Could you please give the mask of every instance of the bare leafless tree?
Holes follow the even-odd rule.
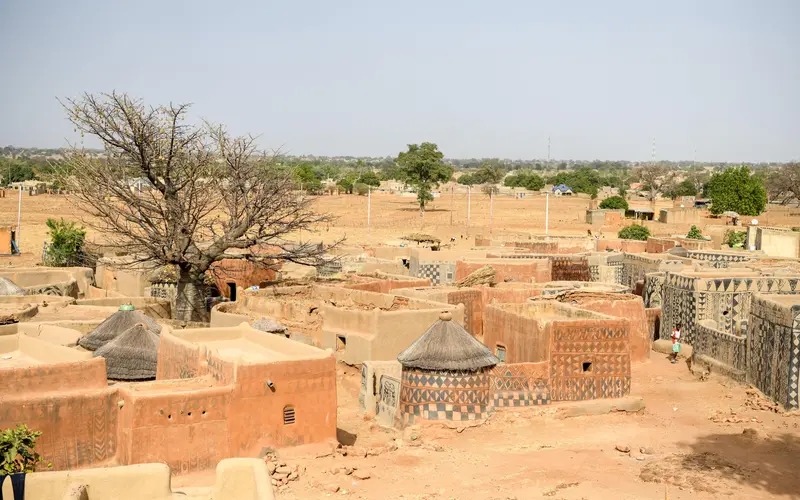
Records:
[[[86,213],[85,223],[102,234],[110,246],[124,250],[132,256],[131,264],[153,263],[176,266],[178,270],[178,294],[175,317],[182,320],[197,320],[206,318],[202,286],[204,275],[214,262],[224,259],[248,259],[265,265],[277,261],[289,261],[307,265],[319,265],[325,262],[328,248],[316,243],[291,241],[302,231],[311,231],[332,221],[332,216],[314,211],[309,199],[298,193],[291,173],[281,168],[274,154],[260,153],[254,136],[233,137],[222,127],[205,122],[200,125],[187,125],[185,120],[189,104],[150,107],[124,93],[84,94],[80,99],[68,99],[62,103],[77,131],[98,138],[105,147],[104,158],[89,155],[80,147],[72,147],[58,176],[73,198]],[[255,247],[270,248],[270,255],[245,250]]]
[[[770,202],[785,204],[793,202],[800,204],[800,163],[788,163],[768,173],[765,177],[765,184]]]
[[[654,164],[640,167],[634,170],[632,174],[634,178],[643,184],[643,188],[649,192],[649,201],[655,201],[659,195],[669,190],[675,182],[675,177],[674,172],[664,165]]]

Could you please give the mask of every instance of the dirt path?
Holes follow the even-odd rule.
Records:
[[[279,493],[278,499],[313,499],[341,496],[363,499],[495,500],[545,498],[569,500],[592,499],[663,499],[667,487],[670,499],[765,498],[800,498],[800,416],[787,416],[748,407],[745,388],[712,379],[703,383],[693,377],[684,364],[672,365],[654,352],[650,362],[633,367],[633,394],[644,398],[648,407],[638,414],[618,413],[562,419],[557,414],[557,406],[513,410],[497,413],[487,424],[460,432],[435,426],[408,431],[398,450],[367,457],[330,457],[289,461],[306,469],[301,478]],[[346,368],[340,375],[339,436],[355,440],[355,449],[370,449],[404,437],[402,432],[382,430],[357,412],[358,373]],[[371,478],[359,481],[343,473],[331,474],[332,468],[349,467],[368,472]],[[614,449],[618,443],[634,450],[629,456]]]

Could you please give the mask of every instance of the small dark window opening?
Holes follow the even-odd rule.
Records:
[[[227,285],[229,289],[229,295],[230,301],[236,301],[236,296],[237,292],[236,287],[236,283],[234,282],[228,282]]]
[[[378,390],[377,389],[377,376],[374,374],[373,373],[372,380],[372,388],[373,396],[377,395]]]
[[[582,364],[582,368],[583,372],[591,372],[592,364],[591,362],[583,362]]]
[[[730,311],[728,310],[726,310],[722,312],[723,317],[724,316],[727,316],[728,315]]]
[[[337,352],[342,351],[346,348],[346,337],[342,335],[337,335],[337,343],[336,350]]]
[[[506,359],[506,351],[505,347],[497,345],[496,349],[496,353],[497,357],[500,362],[501,363],[505,363]]]
[[[283,410],[283,417],[284,425],[290,425],[295,423],[295,409],[290,406],[286,406]]]

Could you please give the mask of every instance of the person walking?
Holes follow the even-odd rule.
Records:
[[[670,360],[672,364],[676,364],[678,355],[681,349],[680,339],[681,335],[680,325],[676,324],[673,331],[671,335],[672,343],[672,352]]]

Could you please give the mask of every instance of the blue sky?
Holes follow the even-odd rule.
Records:
[[[74,97],[83,92],[125,91],[150,103],[192,102],[194,115],[226,124],[233,132],[261,134],[261,145],[296,154],[343,155],[395,155],[409,142],[435,141],[447,157],[543,158],[547,155],[547,136],[551,136],[553,158],[649,160],[654,135],[657,159],[692,159],[695,149],[697,161],[780,161],[800,158],[800,0],[685,0],[437,1],[199,1],[1,0],[0,5],[0,55],[3,61],[0,100],[0,145],[58,147],[76,138],[55,97]]]

